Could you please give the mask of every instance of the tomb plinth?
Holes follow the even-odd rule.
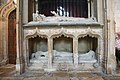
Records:
[[[103,49],[104,45],[103,44],[103,29],[102,25],[97,22],[94,18],[87,18],[89,19],[81,18],[65,17],[57,16],[59,17],[53,16],[55,17],[42,17],[40,20],[40,16],[38,19],[34,19],[34,21],[27,23],[29,24],[24,25],[24,54],[26,66],[25,64],[27,70],[28,68],[35,69],[42,69],[45,71],[52,71],[61,70],[72,71],[76,70],[81,71],[90,71],[101,72],[102,68]],[[27,65],[31,64],[32,65],[28,66]]]

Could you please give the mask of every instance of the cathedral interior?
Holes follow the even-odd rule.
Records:
[[[62,0],[0,0],[0,79],[8,80],[10,78],[2,78],[5,77],[12,76],[13,78],[12,80],[19,76],[19,80],[24,80],[28,77],[33,78],[30,80],[49,80],[47,79],[54,80],[119,80],[120,72],[120,31],[119,27],[120,15],[119,0]]]

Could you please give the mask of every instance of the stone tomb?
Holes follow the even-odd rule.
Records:
[[[40,69],[47,71],[59,71],[63,70],[70,71],[83,71],[92,72],[90,71],[97,72],[101,72],[102,68],[103,48],[103,32],[102,25],[101,25],[93,19],[91,18],[86,19],[84,18],[63,17],[58,16],[59,17],[44,17],[44,19],[37,20],[30,22],[24,26],[24,50],[24,55],[26,66],[25,64],[25,69],[34,70],[42,70]]]

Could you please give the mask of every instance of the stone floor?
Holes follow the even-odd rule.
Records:
[[[16,74],[15,67],[14,65],[8,65],[0,67],[0,80],[120,80],[120,70],[118,70],[118,74],[117,74],[114,76],[103,75],[95,73],[81,73],[69,72],[61,71],[52,73],[48,73],[41,71],[40,73],[34,72],[26,72],[21,75],[17,76],[19,75]]]

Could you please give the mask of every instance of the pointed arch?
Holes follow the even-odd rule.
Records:
[[[8,63],[8,17],[10,13],[16,9],[16,6],[13,1],[14,0],[10,0],[0,8],[0,27],[1,25],[0,30],[0,50],[1,48],[0,54],[3,56],[0,56],[1,60],[0,58],[0,64],[4,64]]]

